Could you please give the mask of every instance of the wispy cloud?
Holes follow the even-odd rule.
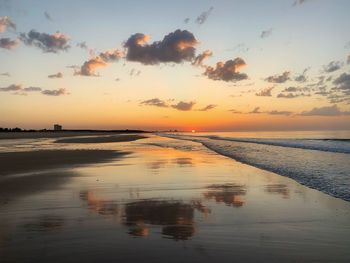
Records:
[[[0,88],[0,92],[15,92],[11,94],[18,95],[26,95],[31,92],[41,92],[41,94],[51,96],[59,96],[69,94],[66,89],[63,88],[55,90],[43,90],[42,88],[38,87],[28,86],[30,87],[23,88],[22,85],[17,84],[13,84],[6,87]]]
[[[271,27],[270,29],[262,31],[260,35],[260,38],[265,38],[269,37],[272,33],[273,29]]]
[[[210,7],[207,11],[202,12],[196,19],[195,22],[200,25],[204,24],[207,20],[209,16],[212,12],[214,9],[214,7]]]
[[[210,104],[200,109],[197,110],[199,111],[208,111],[213,109],[217,107],[218,106],[214,104]]]
[[[45,95],[52,96],[57,96],[66,95],[67,93],[66,89],[62,88],[55,90],[43,90],[41,93]]]
[[[44,12],[44,16],[48,21],[53,22],[53,19],[50,14],[46,11]]]
[[[301,5],[307,2],[312,1],[310,0],[295,0],[292,5],[292,6],[296,6]]]
[[[292,99],[300,97],[311,96],[310,94],[298,93],[280,93],[277,96],[277,98],[279,98]]]
[[[293,112],[289,111],[285,111],[271,110],[273,111],[264,112],[271,115],[282,115],[289,116],[293,114]]]
[[[256,107],[250,112],[248,113],[255,114],[259,114],[263,112],[260,111],[260,107]]]
[[[346,115],[350,115],[350,111],[341,111],[336,104],[331,106],[326,106],[317,108],[317,107],[314,108],[309,111],[304,111],[299,115],[306,116],[335,116]]]
[[[290,80],[290,72],[288,71],[286,71],[280,75],[276,75],[270,76],[265,79],[265,81],[272,83],[283,83],[289,80]]]
[[[270,87],[266,88],[257,93],[256,92],[256,96],[268,96],[268,97],[272,96],[272,95],[271,91],[275,88],[273,87]]]
[[[8,85],[10,86],[0,88],[0,91],[5,92],[14,91],[18,91],[22,89],[22,86],[21,85],[13,84],[12,85]]]
[[[343,65],[343,63],[339,61],[332,61],[328,64],[323,66],[323,70],[325,73],[329,73],[339,70]]]
[[[69,41],[69,37],[59,32],[53,33],[55,34],[40,33],[34,30],[32,30],[28,33],[21,33],[20,36],[21,41],[25,44],[29,46],[34,46],[40,49],[45,52],[56,53],[60,52],[61,51],[66,51],[70,48]]]
[[[82,49],[88,50],[88,47],[85,41],[81,42],[78,42],[76,45],[76,46],[81,48]]]
[[[60,72],[58,72],[58,73],[50,75],[48,75],[48,78],[63,78],[63,74]]]
[[[140,105],[154,106],[159,107],[169,107],[169,106],[165,101],[161,100],[158,98],[152,98],[154,99],[145,100],[140,103]]]
[[[295,81],[299,82],[303,82],[307,81],[306,73],[310,70],[310,67],[307,68],[303,70],[305,71],[301,72],[303,73],[299,75],[294,78]]]

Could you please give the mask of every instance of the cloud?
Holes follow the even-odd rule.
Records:
[[[235,114],[239,114],[243,112],[233,109],[230,109],[229,111]]]
[[[271,91],[275,88],[273,87],[269,87],[267,88],[266,88],[257,93],[256,92],[256,96],[272,96]]]
[[[277,98],[282,98],[291,99],[299,97],[310,96],[311,96],[310,94],[298,93],[299,94],[293,93],[279,93],[277,96]]]
[[[53,90],[43,90],[41,93],[45,95],[52,96],[58,96],[67,94],[66,89],[62,88],[61,89]]]
[[[230,81],[238,81],[243,80],[248,78],[247,74],[243,73],[241,73],[238,71],[241,67],[246,66],[246,64],[244,60],[238,57],[233,60],[229,60],[224,63],[225,62],[217,62],[215,68],[210,66],[206,66],[206,71],[205,69],[204,75],[208,76],[209,79],[217,80]]]
[[[228,51],[235,51],[244,53],[249,51],[250,48],[248,47],[247,46],[245,43],[240,43],[238,44],[231,49],[228,49]]]
[[[192,109],[195,104],[196,103],[192,101],[190,102],[185,102],[181,101],[176,104],[172,105],[171,106],[171,107],[181,111],[188,111],[192,110]]]
[[[97,76],[99,75],[95,73],[96,68],[102,67],[106,67],[109,63],[115,62],[117,61],[124,56],[124,53],[117,49],[111,49],[113,50],[108,50],[104,52],[102,52],[97,56],[88,60],[81,66],[79,70],[75,70],[75,75],[90,76]]]
[[[139,76],[141,73],[141,71],[134,68],[132,68],[129,74],[131,76]]]
[[[16,26],[8,16],[3,16],[5,17],[0,17],[0,33],[5,32],[8,28],[12,28],[12,29],[16,30]]]
[[[20,33],[20,38],[23,43],[29,46],[35,46],[40,49],[44,51],[44,52],[57,53],[61,51],[67,51],[70,47],[71,46],[67,43],[69,42],[69,38],[65,35],[59,32],[55,32],[57,33],[51,35],[46,33],[40,33],[34,30],[31,30],[28,34],[24,33]]]
[[[58,72],[58,73],[50,75],[48,75],[48,78],[63,78],[63,74],[60,72]]]
[[[212,12],[214,8],[215,7],[211,7],[206,11],[202,12],[196,19],[195,22],[200,25],[204,24],[209,16]]]
[[[307,71],[311,68],[309,67],[305,69],[304,69],[303,73],[297,76],[297,78],[296,76],[294,80],[298,82],[305,82],[307,79],[306,75]]]
[[[283,90],[281,91],[284,92],[297,92],[299,89],[296,87],[288,87]]]
[[[350,55],[348,55],[347,60],[347,64],[350,64]]]
[[[265,38],[269,37],[272,33],[273,29],[271,27],[270,29],[262,31],[260,35],[260,38]]]
[[[305,111],[301,113],[300,114],[300,115],[305,116],[335,116],[346,115],[350,115],[350,111],[341,111],[336,104],[331,106],[327,106],[318,108],[316,107],[309,111]]]
[[[158,98],[152,98],[154,99],[145,100],[140,102],[140,105],[154,106],[157,107],[166,108],[170,107],[181,111],[190,111],[196,103],[192,101],[191,102],[187,102],[181,101],[173,105],[170,105],[165,101]],[[206,110],[208,110],[211,108],[215,107],[215,105],[208,105]],[[169,101],[173,101],[173,98],[172,100]]]
[[[260,111],[260,107],[258,107],[254,108],[251,112],[248,113],[256,114],[263,113]]]
[[[18,41],[16,40],[12,40],[9,38],[0,38],[0,48],[8,49],[9,50],[13,49],[18,46]]]
[[[26,87],[28,88],[24,88],[23,91],[28,92],[34,92],[41,91],[43,90],[39,87]]]
[[[344,73],[343,73],[333,81],[333,84],[337,85],[337,89],[342,90],[350,90],[350,74]]]
[[[288,71],[286,71],[280,75],[276,75],[267,77],[265,80],[266,81],[272,83],[283,83],[287,81],[288,80],[290,80],[290,72]]]
[[[165,63],[169,62],[180,63],[186,61],[192,61],[195,57],[195,46],[198,42],[192,33],[186,30],[177,30],[171,33],[170,33],[163,38],[163,40],[154,42],[151,44],[146,44],[149,40],[149,36],[141,33],[137,33],[133,35],[125,42],[124,46],[127,50],[126,58],[128,61],[132,61],[139,62],[146,65],[153,65],[161,63]]]
[[[145,100],[140,103],[142,105],[152,106],[161,107],[169,107],[169,106],[165,101],[161,100],[158,98],[152,98],[154,99]]]
[[[283,111],[273,110],[265,113],[268,113],[266,114],[275,115],[283,115],[288,116],[292,114],[292,112],[288,111]]]
[[[211,50],[205,50],[205,51],[195,57],[194,61],[191,63],[196,66],[201,66],[203,65],[203,61],[209,57],[213,54]]]
[[[4,76],[8,77],[12,76],[7,72],[2,72],[4,73],[0,73],[0,76]]]
[[[86,50],[88,49],[88,47],[85,41],[81,42],[80,42],[76,44],[76,46]]]
[[[208,105],[198,110],[199,111],[208,111],[215,108],[216,106],[217,108],[217,105],[211,104]]]
[[[11,85],[10,85],[6,87],[0,88],[0,91],[5,92],[14,91],[18,91],[22,90],[22,89],[21,85],[13,84]]]
[[[45,10],[44,15],[45,17],[48,21],[53,22],[53,20],[50,14],[46,11]]]
[[[331,61],[328,65],[324,65],[323,67],[323,71],[327,73],[330,73],[335,71],[339,69],[343,66],[343,63],[342,63],[338,61]]]
[[[297,0],[291,5],[294,6],[301,5],[311,0]]]

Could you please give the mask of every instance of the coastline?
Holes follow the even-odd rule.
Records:
[[[221,262],[229,262],[233,259],[246,262],[294,262],[327,261],[348,262],[350,258],[348,248],[350,244],[350,203],[304,186],[289,178],[240,163],[230,158],[217,154],[198,143],[167,138],[152,135],[145,139],[120,143],[102,143],[100,151],[108,149],[119,153],[132,152],[126,159],[121,156],[103,161],[103,165],[68,166],[39,174],[35,171],[25,176],[3,176],[7,180],[0,181],[9,190],[0,196],[0,255],[4,261],[22,261],[39,258],[43,261],[58,262],[73,254],[72,262],[91,261],[114,261],[131,262],[140,261],[163,262],[211,262],[215,259]],[[46,240],[51,241],[48,247]]]

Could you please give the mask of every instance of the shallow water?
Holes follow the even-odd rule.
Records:
[[[350,201],[350,133],[344,131],[339,133],[323,133],[286,133],[280,134],[272,133],[253,138],[244,137],[234,133],[178,134],[166,134],[173,138],[189,140],[198,142],[218,153],[227,156],[244,163],[289,177],[309,187],[317,189],[326,193],[345,200]],[[286,138],[287,134],[291,137]]]
[[[292,262],[329,261],[350,262],[350,203],[305,187],[288,178],[240,163],[216,153],[195,142],[152,136],[148,139],[125,143],[52,145],[50,140],[42,140],[45,148],[60,147],[113,149],[132,152],[126,157],[109,163],[39,172],[35,174],[0,181],[0,262],[136,262],[210,262],[215,260],[222,262]],[[21,184],[23,189],[7,191],[9,183],[15,189]],[[30,142],[26,142],[26,147],[30,150]],[[34,142],[40,146],[40,139]]]

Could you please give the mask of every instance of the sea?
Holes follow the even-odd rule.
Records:
[[[316,189],[325,193],[350,202],[350,131],[289,131],[287,132],[223,132],[167,133],[161,135],[179,139],[188,140],[200,143],[216,153],[229,157],[237,161],[284,176],[291,178],[303,185]]]

